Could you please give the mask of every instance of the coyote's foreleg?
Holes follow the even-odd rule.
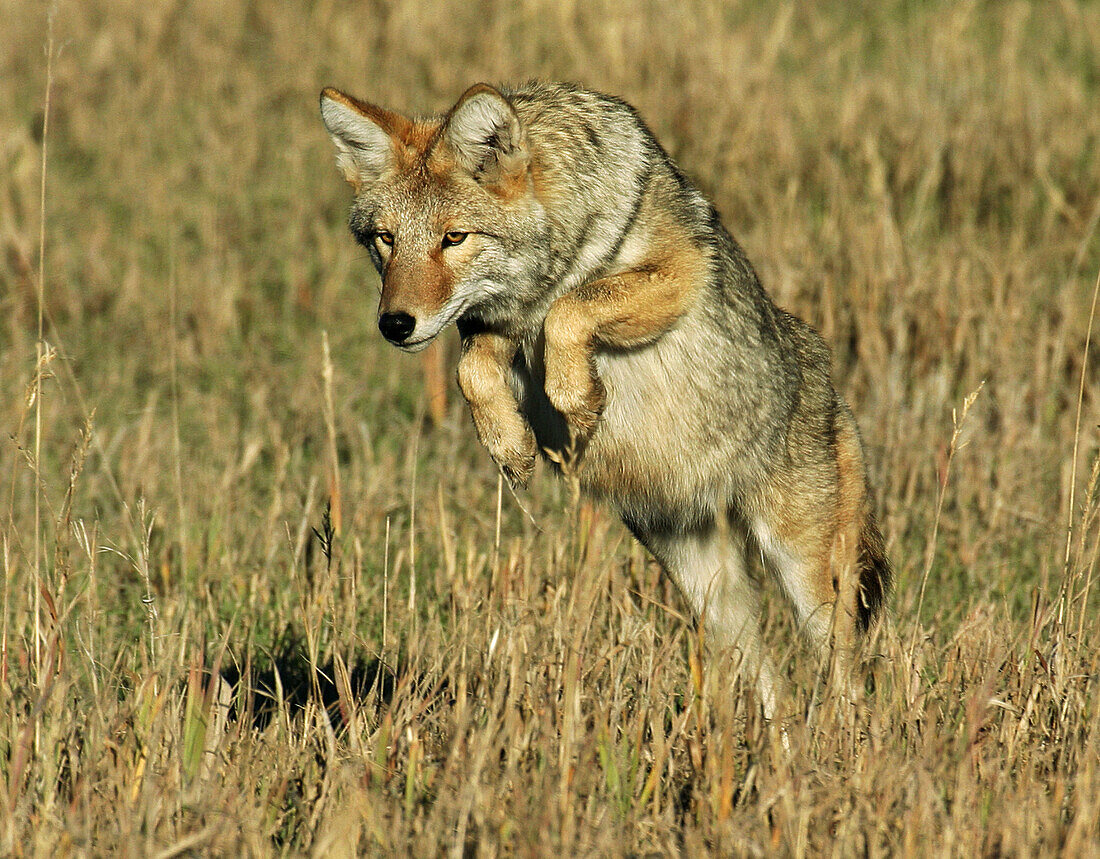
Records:
[[[588,440],[605,405],[605,389],[595,369],[594,353],[597,348],[627,349],[653,342],[673,325],[685,310],[688,290],[695,279],[680,272],[674,273],[671,266],[627,272],[587,283],[557,299],[551,306],[545,322],[545,390],[550,403],[563,415],[576,439]]]
[[[459,386],[469,406],[479,439],[510,481],[516,486],[525,486],[531,475],[537,450],[535,438],[526,418],[520,413],[516,398],[509,384],[512,361],[518,348],[515,342],[498,334],[480,332],[463,337],[462,353],[457,370]]]

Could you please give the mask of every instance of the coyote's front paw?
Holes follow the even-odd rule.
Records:
[[[565,418],[574,440],[588,441],[605,406],[606,392],[602,382],[585,360],[579,366],[555,365],[548,356],[545,387],[547,396],[551,404]]]
[[[516,420],[504,426],[497,425],[484,431],[478,427],[482,443],[512,485],[521,488],[526,486],[533,472],[537,450],[535,437],[530,427],[518,413],[514,413]]]
[[[479,439],[512,484],[521,487],[526,485],[533,471],[537,447],[533,432],[525,417],[520,413],[518,404],[508,382],[512,358],[516,350],[515,343],[499,335],[482,333],[468,336],[463,342],[463,355],[458,364],[457,373],[459,386],[468,403]]]
[[[480,400],[472,399],[468,401],[479,440],[512,484],[518,487],[525,487],[532,474],[537,450],[535,437],[529,423],[518,411],[514,400],[500,397],[493,399]]]
[[[592,349],[592,333],[586,316],[567,295],[552,305],[544,324],[545,346],[544,356],[545,376],[545,392],[551,404],[565,419],[574,442],[584,443],[590,438],[605,405],[605,389],[595,370]]]

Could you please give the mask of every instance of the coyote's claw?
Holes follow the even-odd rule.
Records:
[[[520,439],[512,439],[507,442],[498,437],[493,443],[485,443],[489,453],[511,484],[517,488],[525,488],[533,473],[537,449],[534,434],[526,425]]]

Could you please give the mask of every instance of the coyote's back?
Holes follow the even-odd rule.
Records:
[[[880,612],[891,574],[869,497],[863,451],[853,416],[831,383],[829,350],[814,330],[772,304],[743,252],[722,225],[714,209],[676,167],[631,107],[618,100],[565,84],[536,84],[503,91],[480,83],[444,115],[416,121],[329,89],[322,94],[322,114],[336,144],[339,164],[356,191],[349,222],[356,237],[367,246],[382,278],[379,325],[385,337],[408,351],[424,346],[454,320],[464,341],[458,374],[480,438],[510,479],[525,483],[539,448],[572,465],[585,489],[607,500],[674,579],[713,642],[737,646],[759,680],[767,712],[774,710],[775,678],[759,640],[759,588],[748,570],[749,552],[759,552],[784,587],[809,638],[825,649],[832,643],[842,667]]]

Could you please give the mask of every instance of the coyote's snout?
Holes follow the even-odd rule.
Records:
[[[737,646],[758,680],[766,712],[774,712],[777,679],[759,640],[759,587],[747,567],[757,553],[783,586],[809,638],[824,650],[832,645],[842,669],[881,610],[891,575],[868,493],[863,452],[853,415],[832,386],[829,350],[814,330],[772,304],[744,254],[716,215],[625,102],[568,85],[534,83],[511,91],[475,85],[445,115],[415,120],[327,88],[320,97],[323,118],[336,146],[338,165],[355,192],[348,223],[383,278],[378,327],[387,340],[410,352],[423,347],[454,321],[463,341],[457,376],[481,441],[511,481],[525,483],[541,448],[556,462],[571,460],[584,488],[609,502],[675,581],[713,644]]]

